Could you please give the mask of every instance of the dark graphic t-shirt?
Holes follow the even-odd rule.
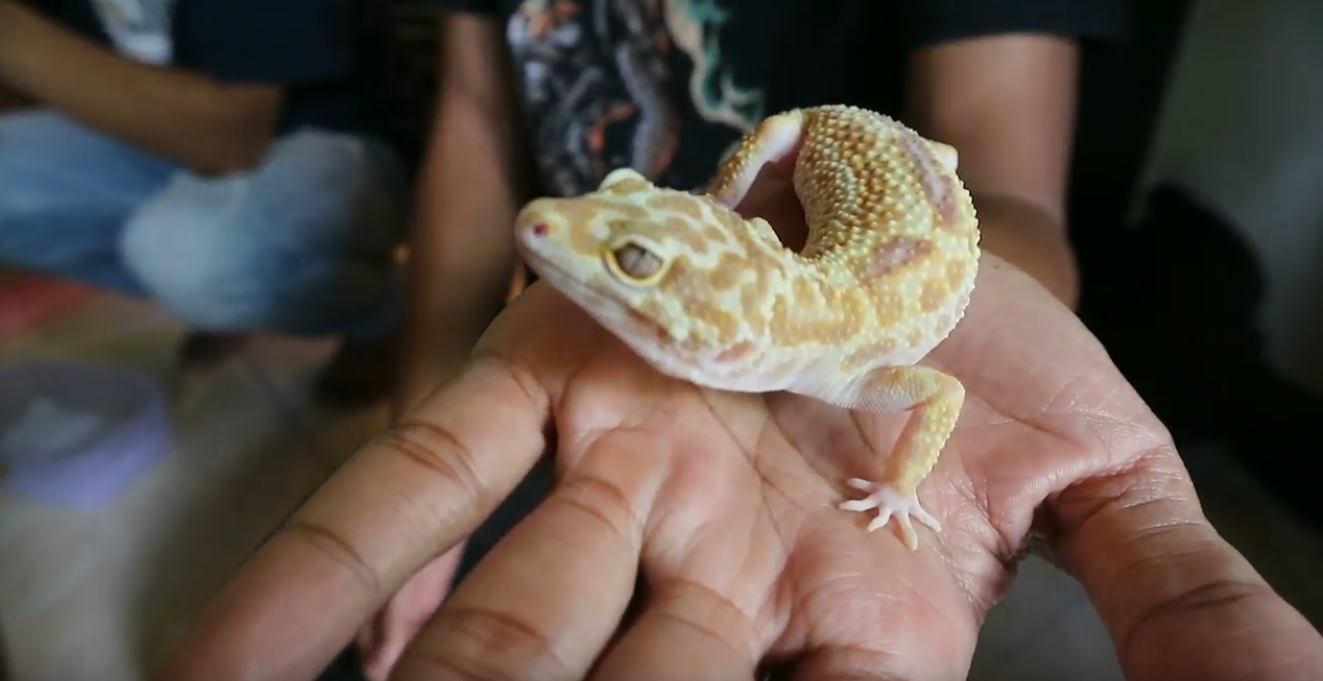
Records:
[[[826,103],[852,103],[896,115],[899,111],[906,55],[915,47],[947,40],[1015,31],[1040,31],[1082,39],[1119,37],[1126,21],[1124,0],[691,0],[436,0],[448,9],[485,14],[503,23],[545,193],[572,195],[592,190],[611,169],[628,166],[666,186],[691,190],[705,185],[738,139],[763,117],[792,107]]]

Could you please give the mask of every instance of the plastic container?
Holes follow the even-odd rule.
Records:
[[[39,361],[0,366],[0,491],[61,505],[89,508],[108,504],[170,452],[173,440],[164,388],[157,379],[141,372],[95,364]]]

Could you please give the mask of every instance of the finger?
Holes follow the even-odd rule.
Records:
[[[365,677],[370,681],[385,681],[407,645],[440,606],[449,590],[463,553],[461,544],[435,559],[407,581],[388,603],[355,638]]]
[[[709,589],[695,583],[680,581],[656,590],[656,595],[630,629],[603,659],[593,677],[594,681],[637,681],[680,679],[721,681],[753,678],[764,647],[750,617],[731,602]]]
[[[642,538],[642,519],[647,517],[649,479],[638,473],[632,477],[569,477],[481,560],[401,658],[395,679],[402,681],[445,679],[583,679],[615,630],[633,593]]]
[[[1052,506],[1058,524],[1051,546],[1059,563],[1082,582],[1109,630],[1127,678],[1138,681],[1178,678],[1305,678],[1323,668],[1323,637],[1296,611],[1277,595],[1240,554],[1222,539],[1201,512],[1194,489],[1173,450],[1164,447],[1134,458],[1125,470],[1074,485],[1059,496]]]
[[[894,657],[866,649],[841,646],[827,646],[812,651],[786,668],[777,670],[768,675],[768,681],[906,681],[923,678],[957,678],[956,676],[927,676],[900,674],[894,670],[896,662]]]
[[[548,407],[548,396],[501,361],[475,362],[445,390],[431,396],[398,425],[365,445],[254,555],[204,613],[194,631],[177,650],[161,678],[194,681],[213,679],[280,680],[312,679],[352,638],[355,632],[422,564],[464,539],[516,485],[544,448],[542,430]]]

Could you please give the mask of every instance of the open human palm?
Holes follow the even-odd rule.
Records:
[[[1208,524],[1165,434],[1081,324],[1019,271],[987,255],[967,321],[927,360],[964,381],[968,399],[958,429],[919,495],[944,526],[939,534],[921,528],[919,550],[908,551],[890,528],[866,533],[869,516],[835,508],[850,492],[844,481],[876,471],[906,414],[858,415],[787,394],[752,395],[709,392],[655,373],[557,293],[539,283],[525,293],[492,325],[466,372],[356,454],[241,570],[181,647],[165,676],[171,679],[312,679],[409,575],[471,533],[544,453],[554,454],[558,481],[547,499],[490,551],[413,641],[392,672],[396,679],[753,678],[758,670],[787,670],[798,678],[959,679],[969,666],[979,623],[1007,584],[1032,528],[1042,532],[1042,547],[1089,588],[1132,679],[1209,678],[1227,669],[1260,670],[1259,678],[1284,678],[1320,661],[1318,634],[1270,590]]]
[[[869,516],[836,509],[851,493],[845,480],[875,475],[907,414],[856,414],[790,394],[742,395],[704,391],[655,374],[551,291],[534,290],[511,315],[544,315],[560,324],[515,324],[532,384],[549,386],[559,483],[549,502],[491,553],[487,564],[496,565],[508,551],[510,570],[479,568],[459,589],[443,619],[490,611],[490,594],[526,579],[534,591],[516,596],[519,621],[548,616],[538,636],[549,650],[534,667],[492,655],[490,665],[516,664],[495,677],[580,678],[591,668],[599,678],[752,678],[756,666],[790,660],[804,678],[962,678],[972,654],[978,623],[1003,587],[1040,501],[1086,473],[1117,466],[1127,457],[1096,451],[1091,441],[1122,439],[1112,426],[1142,418],[1138,413],[1113,415],[1089,396],[1109,397],[1116,386],[1090,382],[1090,367],[1067,348],[1035,342],[1035,318],[1009,319],[1022,333],[961,335],[933,356],[932,364],[965,379],[969,396],[960,427],[922,494],[945,528],[938,535],[921,530],[920,551],[910,553],[890,531],[864,532]],[[1000,286],[1033,286],[1014,272],[994,270],[988,276],[1011,278]],[[548,554],[524,554],[523,542],[549,542]],[[423,659],[453,659],[448,642]],[[1138,455],[1154,442],[1115,442]],[[979,365],[995,357],[1001,371],[981,371]],[[1075,334],[1085,350],[1097,351],[1086,334]],[[1012,311],[990,302],[989,315]],[[552,575],[564,575],[566,584],[547,583]]]
[[[1168,435],[1076,317],[1021,271],[985,252],[966,319],[924,362],[960,379],[967,393],[956,430],[918,496],[942,525],[939,533],[917,525],[919,548],[908,550],[892,525],[868,533],[871,515],[840,510],[853,478],[876,478],[909,413],[856,413],[788,393],[738,394],[705,389],[660,375],[546,283],[534,284],[492,323],[465,371],[356,453],[244,566],[181,645],[162,677],[176,681],[312,679],[414,575],[449,572],[445,558],[487,518],[543,456],[553,456],[557,479],[546,499],[494,546],[417,633],[409,622],[393,635],[412,639],[399,658],[382,658],[393,679],[748,679],[765,673],[807,679],[961,679],[969,667],[980,623],[1011,581],[1018,559],[1035,548],[1082,581],[1108,627],[1129,679],[1295,679],[1323,667],[1323,639],[1209,526]],[[785,163],[769,167],[739,209],[767,219],[791,249],[801,245],[806,231]],[[431,613],[437,604],[427,597],[412,613]]]

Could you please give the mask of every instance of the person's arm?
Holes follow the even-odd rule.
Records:
[[[11,88],[7,87],[3,81],[0,81],[0,114],[30,107],[32,103],[29,99]]]
[[[908,118],[924,135],[954,145],[959,151],[960,173],[974,196],[979,214],[983,247],[1031,275],[1072,309],[1078,298],[1077,270],[1066,230],[1066,190],[1074,128],[1078,60],[1076,43],[1066,39],[1025,33],[1000,35],[947,42],[918,49],[912,56],[907,95]]]
[[[522,152],[504,38],[499,20],[483,14],[457,13],[444,15],[441,35],[442,86],[418,191],[419,201],[409,244],[409,309],[405,326],[400,386],[393,407],[397,417],[428,394],[449,369],[462,366],[480,335],[503,306],[516,258],[511,229],[520,191],[518,179]]]
[[[265,84],[226,84],[187,70],[143,64],[121,56],[86,39],[12,0],[0,0],[0,81],[42,105],[55,108],[93,128],[178,163],[200,174],[222,174],[245,169],[259,162],[270,141],[284,97],[280,86]]]

